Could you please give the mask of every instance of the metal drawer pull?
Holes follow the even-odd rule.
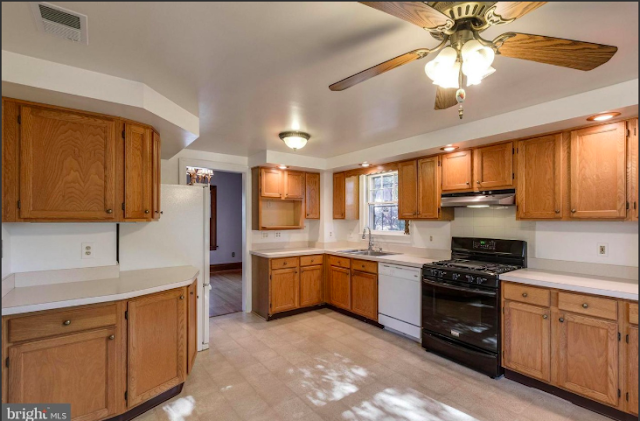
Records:
[[[524,292],[521,294],[523,295],[521,296],[526,298],[528,295],[528,293]]]
[[[67,326],[71,324],[71,321],[69,320],[65,320],[63,323],[63,325]]]
[[[110,335],[108,339],[110,340],[114,340],[115,339],[115,335]]]
[[[184,298],[184,295],[181,295],[180,298],[180,300],[184,300],[185,296]]]
[[[571,209],[571,213],[576,213],[576,209]]]
[[[554,213],[559,214],[560,212],[560,210],[558,209],[554,211],[556,212]]]
[[[149,210],[145,210],[144,212],[145,214],[149,214]]]
[[[582,307],[586,309],[587,307],[588,309],[588,304],[586,303],[584,303],[583,302]]]
[[[112,214],[113,210],[112,212],[112,209],[108,209],[105,211],[109,214]]]
[[[542,317],[543,319],[547,319],[548,317],[548,315],[544,314]]]
[[[564,322],[564,318],[562,317],[560,317],[559,320],[559,322],[563,323]]]

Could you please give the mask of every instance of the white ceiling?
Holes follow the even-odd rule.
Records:
[[[292,128],[296,123],[313,137],[299,154],[326,158],[461,124],[455,107],[445,111],[433,111],[435,88],[422,71],[428,58],[394,70],[342,92],[330,92],[330,84],[366,68],[416,48],[436,46],[437,42],[421,29],[358,3],[300,3],[92,2],[58,2],[54,3],[89,16],[89,46],[73,43],[37,32],[27,3],[2,3],[2,49],[145,83],[189,111],[200,115],[200,137],[188,148],[247,156],[262,150],[289,151],[278,138],[278,132]],[[561,2],[548,4],[512,24],[491,28],[482,35],[489,40],[501,33],[511,31],[561,37],[618,46],[618,51],[611,61],[590,73],[501,57],[494,62],[497,72],[478,86],[467,89],[464,123],[638,78],[638,4],[634,2]]]

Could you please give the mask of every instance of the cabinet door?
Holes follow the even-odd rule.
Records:
[[[153,220],[160,220],[161,210],[161,140],[160,136],[157,132],[153,132],[152,155],[152,184]]]
[[[305,175],[303,172],[293,171],[284,171],[284,199],[303,199],[305,194]]]
[[[351,311],[355,313],[368,318],[377,322],[378,316],[378,288],[377,275],[353,270],[351,277],[351,292],[352,300]]]
[[[152,147],[151,130],[141,126],[127,123],[125,126],[125,148],[124,183],[125,199],[124,206],[125,210],[124,215],[124,219],[151,219],[152,201]]]
[[[626,215],[626,147],[625,122],[620,122],[578,130],[571,132],[571,187],[570,191],[571,203],[571,217],[578,219],[623,219]]]
[[[188,305],[187,328],[187,373],[191,373],[196,357],[198,351],[197,348],[197,297],[198,299],[197,290],[197,279],[188,288]]]
[[[260,196],[268,198],[282,198],[282,189],[283,185],[282,178],[283,174],[280,170],[272,168],[260,168]]]
[[[116,328],[113,327],[71,334],[54,338],[27,342],[9,347],[8,401],[14,403],[51,403],[62,402],[71,404],[71,420],[91,421],[108,418],[116,413],[116,361],[117,343],[124,338],[115,338]]]
[[[345,173],[333,173],[333,219],[345,219]]]
[[[331,304],[349,310],[351,309],[351,302],[350,273],[349,269],[334,266],[330,266],[329,281],[329,296]]]
[[[562,219],[562,198],[561,194],[562,184],[561,164],[562,154],[562,134],[557,134],[518,142],[518,161],[517,200],[518,204],[517,211],[519,219]]]
[[[503,347],[504,353],[503,366],[543,381],[549,382],[551,365],[550,356],[550,309],[509,301],[504,301],[504,330]]]
[[[345,219],[352,220],[359,220],[359,176],[350,176],[345,178]]]
[[[320,219],[320,173],[305,173],[305,197],[306,219]]]
[[[560,313],[554,340],[557,345],[558,354],[557,359],[557,377],[558,386],[591,399],[595,400],[614,406],[618,405],[618,322],[610,321],[568,313]]]
[[[629,326],[628,331],[628,335],[626,339],[627,343],[626,364],[625,364],[627,379],[626,378],[627,390],[627,411],[632,413],[638,416],[638,357],[638,326]]]
[[[638,221],[638,210],[640,206],[638,202],[638,192],[639,188],[638,183],[638,151],[639,147],[638,138],[638,119],[633,119],[628,122],[627,163],[627,182],[628,200],[629,204],[628,219],[634,221]]]
[[[114,220],[115,216],[116,196],[116,145],[115,122],[105,118],[54,109],[26,106],[21,106],[20,153],[20,218],[32,219]]]
[[[481,190],[501,188],[514,188],[513,159],[513,143],[509,142],[501,144],[476,149],[473,151],[474,157],[474,182],[473,187],[477,190]]]
[[[467,190],[472,188],[471,184],[472,174],[471,170],[472,164],[471,158],[472,154],[471,150],[467,150],[444,155],[441,157],[442,161],[442,191],[459,190]]]
[[[320,304],[322,301],[322,289],[323,267],[322,265],[315,265],[300,268],[300,307],[305,307]]]
[[[425,219],[437,219],[439,216],[441,192],[440,187],[439,157],[435,157],[427,158],[418,160],[418,217]]]
[[[186,379],[187,361],[187,312],[186,287],[146,296],[132,300],[128,302],[128,370],[127,374],[128,392],[128,407],[132,407],[180,384]]]
[[[417,161],[415,160],[398,163],[398,219],[414,219],[418,214],[417,192],[418,190],[418,178]]]
[[[271,275],[271,285],[270,289],[271,299],[271,314],[295,309],[299,307],[299,281],[298,268],[283,269],[272,270]]]

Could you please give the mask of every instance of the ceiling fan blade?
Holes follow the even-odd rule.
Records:
[[[457,104],[456,95],[456,88],[443,88],[438,86],[436,91],[435,104],[434,109],[439,110],[446,109],[456,105]]]
[[[598,44],[544,36],[519,33],[506,33],[495,39],[507,38],[500,47],[501,40],[497,42],[499,53],[503,56],[576,69],[586,71],[591,70],[607,62],[617,52],[617,47]],[[514,36],[505,38],[510,35]]]
[[[410,23],[420,26],[421,28],[434,29],[444,28],[449,29],[454,25],[454,21],[439,11],[422,2],[359,2],[363,4],[391,15],[404,20]]]
[[[425,57],[429,53],[429,49],[417,49],[394,58],[369,68],[356,74],[346,78],[329,86],[330,90],[335,91],[341,91],[373,77],[381,74],[400,66]]]
[[[498,15],[505,20],[517,19],[529,13],[546,4],[548,2],[497,2],[494,14]]]

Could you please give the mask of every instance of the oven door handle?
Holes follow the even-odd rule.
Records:
[[[443,288],[464,292],[491,297],[495,297],[498,293],[478,290],[476,289],[471,289],[460,287],[455,286],[450,284],[445,284],[434,282],[427,280],[423,279],[423,282],[430,285]]]

